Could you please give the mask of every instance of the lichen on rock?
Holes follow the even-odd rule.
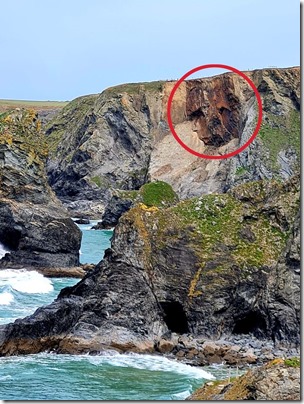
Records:
[[[248,371],[242,376],[228,380],[221,380],[214,382],[210,382],[206,384],[201,388],[194,392],[187,400],[201,401],[218,400],[232,401],[239,400],[262,400],[289,401],[300,400],[300,371],[299,367],[291,367],[282,359],[276,359],[260,367],[258,367]]]

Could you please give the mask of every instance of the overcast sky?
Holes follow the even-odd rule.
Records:
[[[189,70],[202,64],[219,63],[229,65],[241,70],[245,70],[272,66],[283,67],[300,65],[300,47],[299,0],[293,0],[26,0],[2,1],[0,11],[0,84],[0,98],[43,100],[70,100],[80,95],[100,92],[107,87],[121,83],[171,79],[177,79]]]

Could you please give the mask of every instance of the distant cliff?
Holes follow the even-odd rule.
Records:
[[[213,192],[226,191],[236,184],[252,180],[276,178],[286,179],[293,175],[299,163],[300,141],[299,137],[300,119],[300,71],[298,67],[282,69],[268,68],[245,73],[256,85],[263,101],[263,125],[257,138],[250,147],[237,156],[227,160],[209,161],[194,156],[187,152],[176,142],[168,128],[166,110],[168,97],[175,82],[160,82],[128,84],[110,88],[100,94],[81,97],[68,104],[48,125],[46,130],[47,140],[51,150],[48,166],[49,182],[61,199],[109,201],[111,188],[128,190],[137,189],[149,180],[161,180],[170,184],[181,199]],[[207,154],[216,154],[235,149],[249,138],[253,131],[257,114],[257,108],[254,95],[245,81],[235,74],[228,73],[220,76],[183,82],[176,93],[172,107],[172,118],[177,131],[191,148]]]

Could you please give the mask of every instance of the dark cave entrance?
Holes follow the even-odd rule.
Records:
[[[164,320],[169,330],[176,333],[181,334],[188,333],[189,331],[187,319],[186,315],[182,306],[179,302],[160,302],[161,307],[163,311]]]
[[[266,332],[266,323],[263,317],[258,313],[254,312],[250,312],[243,318],[236,321],[233,331],[233,334],[248,334],[252,333],[253,335],[257,337],[261,337],[265,336]]]
[[[0,241],[3,245],[11,250],[17,250],[18,248],[21,237],[21,230],[15,229],[5,229],[3,233],[1,234],[0,235]]]

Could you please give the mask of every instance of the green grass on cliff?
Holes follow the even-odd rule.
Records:
[[[268,120],[264,122],[259,132],[259,135],[264,145],[269,150],[269,162],[272,169],[274,169],[278,167],[277,159],[279,151],[288,149],[290,147],[296,152],[298,159],[300,156],[300,114],[295,110],[291,110],[287,116],[286,115],[280,116],[271,114],[267,114]]]
[[[294,358],[289,358],[284,360],[284,364],[289,367],[300,368],[300,358],[298,357],[292,357]]]
[[[161,181],[156,181],[144,184],[139,190],[118,190],[117,192],[120,198],[132,200],[135,204],[138,203],[142,203],[148,207],[153,207],[163,208],[171,206],[177,203],[179,199],[177,195],[169,184],[165,182]]]
[[[206,197],[193,199],[173,208],[185,224],[194,224],[195,228],[194,232],[201,237],[200,247],[197,251],[198,255],[203,262],[207,262],[216,256],[218,247],[221,251],[221,244],[228,247],[227,254],[227,266],[233,261],[241,267],[252,266],[271,265],[276,259],[281,247],[283,246],[285,238],[283,233],[279,230],[272,227],[269,221],[262,214],[257,220],[245,222],[241,221],[244,214],[244,208],[242,203],[236,200],[230,195],[207,195]],[[241,237],[241,231],[244,226],[254,235],[254,240],[250,241]],[[220,270],[225,269],[226,263],[222,262],[217,269]]]
[[[154,82],[149,82],[131,83],[123,84],[107,88],[104,92],[105,93],[110,94],[127,93],[131,95],[134,94],[138,94],[142,92],[162,92],[165,81],[152,81]]]
[[[178,198],[176,194],[173,190],[171,186],[165,182],[161,181],[154,182],[148,183],[141,187],[139,194],[144,204],[149,207],[153,206],[160,207],[169,206],[177,202]]]

